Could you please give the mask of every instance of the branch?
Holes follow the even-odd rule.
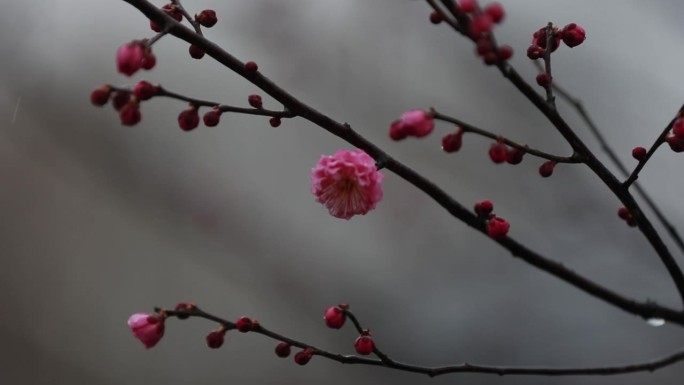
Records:
[[[365,151],[379,163],[425,193],[455,217],[481,233],[486,234],[485,223],[435,184],[405,165],[393,158],[352,129],[349,125],[337,122],[299,100],[261,74],[246,72],[244,64],[217,45],[172,19],[154,5],[145,0],[123,0],[136,8],[149,18],[158,24],[169,28],[169,33],[202,49],[205,53],[244,78],[284,105],[291,112],[315,124],[352,145]],[[630,313],[637,315],[645,319],[661,318],[684,326],[684,313],[649,302],[639,302],[625,297],[586,278],[570,269],[531,250],[509,237],[494,240],[508,250],[515,256],[540,269],[549,273],[587,293]],[[563,131],[574,134],[556,112],[548,109],[546,104],[511,67],[507,76],[520,88],[535,95],[534,102],[540,104],[553,122],[568,129]],[[641,225],[648,223],[642,215],[630,210]],[[573,147],[587,148],[578,139],[570,141]],[[646,234],[657,237],[657,233],[651,228]],[[632,199],[626,206],[639,208]],[[684,276],[681,280],[684,293]],[[615,186],[621,186],[615,178]],[[498,63],[503,68],[509,65]],[[622,194],[624,190],[617,190]],[[662,250],[655,246],[656,250]]]
[[[597,158],[560,115],[555,107],[550,104],[535,91],[508,62],[501,61],[496,64],[502,74],[546,117],[579,155],[585,158],[584,162],[614,194],[632,214],[639,229],[647,239],[659,257],[669,273],[683,303],[684,303],[684,274],[660,236],[626,187]]]
[[[265,328],[260,322],[256,322],[249,332],[260,334],[277,341],[283,342],[301,349],[310,349],[313,355],[320,356],[344,364],[354,364],[385,367],[391,369],[407,372],[423,374],[433,377],[453,373],[475,373],[503,375],[557,376],[582,375],[614,375],[641,372],[650,372],[678,362],[684,360],[684,349],[656,360],[641,363],[613,366],[570,368],[524,367],[494,366],[465,363],[453,365],[433,367],[402,363],[391,358],[375,346],[373,353],[380,358],[376,359],[330,352],[299,340],[291,338]],[[236,329],[236,324],[227,320],[206,312],[193,305],[183,310],[167,310],[156,308],[156,312],[170,316],[184,319],[189,317],[202,318],[218,323],[227,331]],[[355,315],[346,308],[345,313],[350,319],[359,334],[364,330]]]
[[[600,130],[584,107],[584,105],[580,99],[575,97],[554,81],[552,85],[555,92],[575,109],[585,123],[600,145],[603,150],[623,175],[626,179],[630,174],[627,168],[607,142]],[[684,241],[674,226],[669,221],[641,185],[636,182],[631,184],[653,212],[680,249],[684,254]],[[535,61],[535,65],[541,70],[541,66]],[[684,110],[684,106],[679,110]],[[666,133],[670,130],[665,130]]]
[[[221,104],[217,102],[204,100],[190,97],[169,91],[161,86],[157,85],[157,89],[156,94],[152,97],[166,97],[187,102],[197,107],[203,106],[207,107],[216,108],[222,112],[230,112],[251,115],[265,116],[283,118],[291,118],[296,116],[287,110],[281,111],[277,111],[260,108],[247,108]],[[109,87],[114,91],[132,93],[131,89],[121,87],[111,86]]]
[[[522,145],[518,143],[505,138],[503,138],[503,143],[511,147],[521,150],[534,156],[553,161],[557,163],[582,163],[582,158],[577,155],[576,154],[568,157],[564,157],[551,154]],[[484,130],[464,122],[460,120],[438,112],[433,109],[435,119],[452,123],[462,128],[464,132],[468,132],[496,140],[500,139],[500,135]]]

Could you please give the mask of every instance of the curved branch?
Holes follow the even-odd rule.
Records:
[[[355,364],[384,367],[395,370],[423,374],[433,377],[454,373],[474,373],[504,375],[552,376],[605,375],[614,375],[641,372],[650,372],[678,362],[684,360],[684,349],[661,358],[651,361],[625,365],[594,367],[564,368],[536,367],[516,367],[483,365],[466,363],[435,367],[423,366],[399,362],[391,358],[376,347],[374,352],[380,359],[375,359],[330,352],[316,347],[305,342],[288,337],[265,328],[261,323],[257,323],[250,332],[260,334],[275,340],[303,349],[311,349],[313,354],[344,364]],[[201,310],[194,305],[186,310],[166,310],[156,307],[155,312],[162,312],[169,316],[181,317],[185,318],[190,317],[202,318],[221,324],[225,330],[231,330],[237,328],[234,323]],[[357,332],[361,333],[363,329],[354,314],[348,310],[344,311],[353,323]]]
[[[265,116],[283,118],[291,118],[296,116],[287,110],[281,111],[270,110],[261,108],[247,108],[221,104],[217,102],[209,101],[190,97],[169,91],[161,86],[157,85],[157,93],[152,97],[166,97],[187,102],[197,107],[203,106],[206,107],[217,108],[222,112],[230,112],[251,115]],[[125,88],[113,86],[109,87],[114,91],[131,93],[132,90]]]
[[[577,154],[568,157],[564,157],[551,154],[522,145],[509,139],[503,138],[503,143],[509,146],[523,151],[528,154],[559,163],[570,163],[574,164],[583,162],[582,158],[576,155]],[[464,132],[474,133],[478,135],[496,140],[498,140],[501,136],[479,128],[455,118],[443,114],[438,112],[433,109],[435,119],[452,123],[462,128]]]
[[[352,145],[365,151],[379,163],[419,189],[434,200],[452,215],[481,233],[486,234],[485,222],[454,199],[438,186],[410,168],[393,158],[355,131],[349,125],[340,123],[305,104],[261,74],[246,71],[244,64],[214,43],[177,22],[155,6],[146,0],[123,0],[136,8],[149,18],[159,24],[169,28],[169,33],[200,48],[208,55],[246,79],[282,104],[291,112],[315,124]],[[646,319],[653,318],[661,318],[684,326],[684,313],[650,302],[638,302],[623,296],[590,280],[574,271],[527,248],[509,237],[495,241],[508,250],[515,256],[540,269],[549,273],[589,294],[628,312]],[[515,85],[537,95],[511,67],[507,76],[516,78]],[[574,135],[570,129],[555,111],[542,110],[551,115],[550,120],[558,124],[562,124]],[[630,210],[641,225],[647,220],[634,211]],[[639,208],[633,200],[625,206]],[[543,99],[534,99],[538,104],[547,105]],[[584,144],[580,142],[572,141],[573,148]],[[499,65],[508,66],[504,63]]]

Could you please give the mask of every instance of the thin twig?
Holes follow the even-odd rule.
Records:
[[[265,328],[259,321],[250,332],[260,334],[275,340],[303,349],[310,349],[314,355],[320,356],[344,364],[355,364],[385,367],[391,369],[428,375],[432,377],[454,373],[476,373],[502,375],[555,376],[604,375],[614,375],[641,372],[650,372],[678,362],[684,360],[684,349],[664,357],[651,361],[626,365],[595,367],[565,368],[533,367],[515,367],[482,365],[467,363],[434,367],[425,366],[403,363],[395,360],[376,348],[374,352],[380,359],[375,359],[330,352],[302,341],[288,337]],[[226,330],[236,329],[236,324],[220,317],[211,314],[193,306],[187,310],[166,310],[156,307],[155,312],[161,312],[171,317],[190,317],[203,318],[219,324]],[[364,330],[355,315],[347,309],[345,312],[352,322],[359,333]]]
[[[623,184],[625,188],[629,188],[632,183],[634,183],[638,177],[639,173],[658,148],[661,145],[665,142],[665,138],[671,129],[674,123],[678,119],[675,116],[663,130],[657,138],[642,160],[640,160],[638,164]],[[681,112],[684,106],[678,110]]]
[[[197,22],[194,19],[185,9],[181,3],[180,0],[171,0],[171,3],[175,5],[178,10],[180,11],[183,16],[193,27],[196,33],[200,35],[204,35],[201,29],[201,25]]]
[[[281,111],[269,110],[261,108],[249,108],[239,107],[217,103],[218,102],[204,100],[190,97],[169,91],[161,86],[157,86],[157,93],[152,97],[166,97],[187,102],[197,107],[205,106],[206,107],[216,108],[222,112],[230,112],[251,115],[265,116],[283,118],[293,118],[295,115],[286,110]],[[113,91],[117,91],[131,93],[130,89],[122,87],[110,86]]]
[[[566,157],[550,154],[518,143],[493,133],[477,127],[460,120],[438,112],[433,109],[435,119],[452,123],[462,128],[464,132],[472,133],[496,140],[502,139],[505,144],[511,147],[521,150],[534,156],[553,161],[557,163],[571,163],[575,164],[583,162],[582,158],[576,154]]]
[[[427,0],[428,4],[440,15],[440,17],[456,31],[460,33],[462,32],[462,28],[456,21],[452,19],[451,15],[447,14],[436,2],[436,0]]]
[[[544,62],[545,72],[548,78],[550,83],[544,87],[546,92],[546,101],[555,108],[555,99],[551,85],[553,82],[553,78],[551,68],[551,55],[553,48],[553,44],[555,44],[555,38],[553,28],[553,23],[549,22],[545,28],[546,38],[546,46],[542,57]]]

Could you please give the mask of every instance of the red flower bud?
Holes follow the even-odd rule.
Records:
[[[118,91],[113,94],[111,98],[112,100],[112,104],[115,110],[119,111],[124,105],[130,101],[131,97],[130,93],[123,91]]]
[[[366,330],[357,338],[354,344],[354,347],[357,353],[361,355],[368,355],[372,353],[375,347],[374,342],[368,331]]]
[[[194,45],[191,45],[189,48],[189,53],[192,58],[197,59],[201,59],[205,54],[205,52],[198,47]]]
[[[240,317],[237,321],[236,323],[236,327],[238,331],[245,333],[251,330],[253,326],[254,323],[250,318],[246,317]]]
[[[493,209],[493,204],[492,202],[488,200],[484,200],[484,201],[477,202],[474,207],[474,211],[478,216],[483,217],[487,217],[492,213]]]
[[[307,348],[295,354],[294,359],[295,362],[299,365],[306,365],[311,359],[313,354],[310,348]]]
[[[506,159],[507,163],[514,165],[521,163],[524,155],[525,155],[525,151],[521,149],[517,148],[510,148],[507,153],[507,157]]]
[[[275,348],[275,352],[278,357],[284,358],[289,356],[291,352],[291,345],[285,342],[280,342]]]
[[[175,306],[174,310],[181,313],[180,313],[176,315],[176,319],[177,318],[181,320],[189,318],[189,314],[182,314],[182,313],[187,312],[189,312],[195,309],[195,305],[190,303],[179,303]]]
[[[203,119],[204,124],[208,127],[214,127],[218,125],[220,119],[221,113],[221,111],[215,108],[215,109],[211,110],[204,114]]]
[[[258,64],[253,61],[247,61],[249,62],[245,63],[245,70],[246,70],[248,74],[253,74],[257,72],[258,70]]]
[[[158,90],[158,86],[150,83],[146,81],[140,81],[135,87],[133,91],[133,95],[140,100],[148,100],[157,94]]]
[[[138,123],[141,119],[141,114],[139,109],[139,105],[136,101],[130,100],[119,109],[119,113],[121,124],[129,126],[132,126]]]
[[[141,68],[143,59],[143,48],[139,42],[132,42],[122,45],[117,51],[116,56],[116,60],[118,71],[128,76],[131,76]]]
[[[498,53],[498,57],[502,60],[506,60],[510,59],[513,55],[513,48],[507,45],[503,45],[499,47]]]
[[[493,23],[492,17],[487,14],[478,14],[473,17],[470,22],[469,27],[470,36],[473,38],[478,38],[483,35],[488,34],[492,31]]]
[[[458,3],[458,8],[461,12],[466,13],[470,13],[475,11],[476,7],[476,0],[460,0]]]
[[[536,45],[530,45],[527,50],[527,57],[533,60],[536,60],[542,57],[544,53],[544,49]]]
[[[491,3],[487,5],[484,9],[484,13],[490,16],[490,17],[494,23],[501,23],[505,16],[505,12],[503,7],[501,4],[494,2],[496,3]]]
[[[106,85],[92,91],[90,96],[90,100],[93,105],[98,106],[104,106],[108,101],[110,97],[111,91],[111,87],[108,85]]]
[[[673,124],[672,129],[672,134],[676,136],[678,138],[684,138],[684,118],[677,118]]]
[[[148,48],[144,50],[142,63],[142,68],[146,70],[151,70],[156,64],[156,58],[154,54],[152,52],[150,48]]]
[[[586,33],[584,29],[580,26],[574,23],[569,23],[571,24],[566,25],[561,32],[562,40],[567,46],[571,48],[576,46],[582,43],[586,38]]]
[[[684,152],[684,137],[679,137],[675,135],[668,135],[665,139],[665,140],[673,151],[678,153],[680,152]]]
[[[551,176],[555,167],[556,163],[557,162],[551,161],[547,161],[540,166],[539,170],[539,174],[543,177],[545,178]]]
[[[263,104],[261,96],[254,94],[248,96],[248,103],[253,107],[259,109],[261,109]]]
[[[497,141],[496,143],[492,144],[489,151],[489,155],[491,159],[495,164],[499,164],[505,162],[508,156],[508,150],[505,144],[501,141]]]
[[[190,131],[196,128],[199,124],[199,116],[197,108],[195,106],[191,106],[191,107],[181,112],[178,117],[178,122],[181,129],[185,131]]]
[[[435,11],[431,13],[429,18],[431,23],[436,24],[438,24],[442,22],[443,21],[442,16],[437,12]]]
[[[273,127],[279,127],[281,124],[281,118],[277,117],[273,117],[269,119],[269,124]]]
[[[541,27],[538,31],[534,32],[532,39],[532,43],[531,44],[539,47],[545,49],[547,45],[547,40],[546,27]],[[551,52],[555,51],[559,47],[561,38],[560,39],[560,34],[555,26],[552,31],[553,35],[551,42]]]
[[[212,349],[216,349],[220,348],[223,344],[224,342],[225,330],[221,329],[222,330],[214,331],[212,332],[207,335],[206,340],[207,346]]]
[[[448,134],[442,138],[442,150],[448,153],[457,152],[462,147],[462,143],[463,131],[460,129],[455,133]]]
[[[552,79],[547,73],[543,72],[537,74],[536,79],[537,84],[545,88],[547,88],[551,83]]]
[[[343,310],[336,306],[332,306],[327,309],[324,313],[324,319],[327,326],[334,329],[340,329],[344,324],[346,320],[346,314]]]
[[[632,217],[632,215],[626,207],[620,207],[617,213],[620,218],[624,220],[626,220],[631,217]]]
[[[491,238],[496,239],[500,239],[504,238],[507,234],[510,228],[509,222],[505,219],[499,217],[493,216],[495,217],[490,218],[487,224],[487,233]]]
[[[194,16],[198,23],[207,28],[212,28],[217,22],[217,18],[215,10],[204,10]]]
[[[632,151],[632,155],[636,160],[640,161],[644,159],[647,153],[647,150],[643,147],[635,147]]]

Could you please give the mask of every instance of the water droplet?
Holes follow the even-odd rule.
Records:
[[[647,324],[654,327],[659,327],[665,325],[665,320],[660,318],[650,318],[646,320]]]

